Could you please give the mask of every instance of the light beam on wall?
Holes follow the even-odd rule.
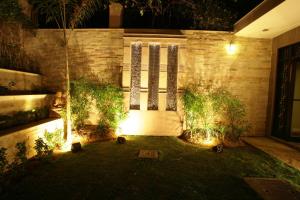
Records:
[[[117,133],[115,133],[119,136],[120,135],[130,135],[134,133],[140,132],[141,130],[141,120],[140,116],[138,112],[134,110],[130,110],[132,111],[129,111],[127,119],[120,123],[119,128],[118,126]]]

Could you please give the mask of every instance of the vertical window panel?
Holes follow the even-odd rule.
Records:
[[[156,44],[150,44],[149,47],[149,61],[148,80],[148,110],[158,110],[158,106],[159,98],[158,94],[159,90],[159,81],[160,61],[160,45]]]
[[[167,102],[166,109],[170,111],[176,111],[177,109],[177,82],[178,62],[178,46],[176,45],[171,45],[169,46],[168,47],[168,54],[167,73]]]
[[[141,66],[142,48],[142,44],[140,43],[135,43],[131,45],[131,78],[130,97],[130,109],[139,110],[140,108],[140,95],[141,75]]]

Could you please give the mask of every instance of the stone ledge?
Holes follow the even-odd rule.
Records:
[[[29,95],[10,95],[0,96],[0,103],[1,109],[0,114],[4,115],[8,115],[14,112],[21,111],[26,111],[31,110],[37,108],[39,108],[50,105],[49,103],[50,103],[53,97],[53,94],[31,94]]]
[[[39,76],[39,77],[43,75],[36,73],[32,72],[28,72],[16,70],[12,69],[0,68],[0,73],[4,72],[5,73],[13,73],[25,75],[34,76]]]

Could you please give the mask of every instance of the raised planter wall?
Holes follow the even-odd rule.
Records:
[[[26,91],[30,91],[38,89],[42,87],[42,76],[38,74],[13,70],[0,68],[0,86],[2,86],[6,87],[10,90]]]
[[[7,149],[7,157],[10,163],[11,162],[13,161],[17,152],[17,150],[15,146],[18,142],[21,142],[26,141],[26,144],[28,151],[27,157],[29,158],[35,155],[36,155],[36,153],[34,149],[35,144],[35,140],[39,137],[43,137],[45,131],[52,132],[57,129],[63,129],[64,125],[63,124],[63,120],[61,119],[46,119],[48,120],[43,120],[39,122],[34,123],[14,129],[6,130],[5,132],[1,131],[0,132],[0,147],[3,147]]]
[[[45,94],[36,94],[34,95],[12,95],[0,96],[0,108],[1,106],[0,113],[2,115],[9,115],[16,112],[21,111],[29,111],[36,108],[41,108],[47,106],[49,106],[52,101],[53,97],[53,95]]]

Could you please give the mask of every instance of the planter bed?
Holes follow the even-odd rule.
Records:
[[[48,106],[51,104],[53,98],[53,94],[33,94],[29,95],[4,95],[0,96],[0,105],[1,109],[0,111],[0,115],[11,115],[19,111],[29,111],[34,109],[43,107]]]
[[[40,120],[45,119],[49,117],[49,108],[47,107],[42,107],[44,108],[39,108],[27,111],[20,111],[15,113],[11,115],[0,115],[0,130],[4,130],[13,127],[30,123],[35,122]]]
[[[49,118],[30,123],[25,125],[13,127],[13,128],[0,131],[0,147],[3,147],[7,149],[7,154],[9,161],[11,161],[15,158],[16,149],[15,147],[16,143],[26,141],[26,143],[28,150],[28,157],[32,157],[35,153],[34,148],[33,150],[35,140],[39,137],[43,137],[45,131],[52,132],[56,129],[63,129],[63,121],[62,119],[54,118]]]

